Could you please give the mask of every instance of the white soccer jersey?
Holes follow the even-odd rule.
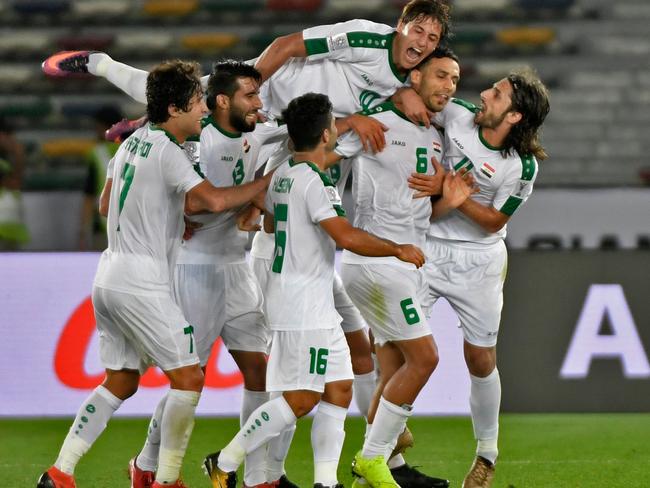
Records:
[[[253,239],[251,247],[251,256],[263,259],[272,259],[275,247],[274,235],[266,233],[263,230],[256,233]],[[340,196],[343,195],[346,183],[352,168],[352,159],[343,159],[336,164],[330,166],[326,172],[334,185],[335,183]],[[267,172],[279,165],[269,161],[265,170]]]
[[[392,45],[395,34],[394,27],[365,20],[356,19],[336,24],[312,27],[304,30],[303,34],[307,58],[291,58],[261,86],[261,95],[265,110],[276,118],[292,99],[308,92],[328,94],[333,106],[333,114],[338,117],[345,116],[373,106],[389,97],[406,82],[407,75],[399,72],[392,61]]]
[[[328,329],[340,326],[341,319],[334,306],[333,292],[335,241],[320,227],[319,222],[344,213],[340,206],[340,198],[336,189],[325,175],[312,163],[304,162],[296,163],[291,160],[276,170],[267,192],[266,207],[274,213],[275,231],[275,250],[265,296],[265,311],[269,327],[274,330],[317,329]]]
[[[532,156],[522,157],[516,154],[504,158],[499,149],[489,145],[481,135],[481,129],[473,122],[477,107],[460,99],[453,99],[443,110],[434,117],[434,121],[444,127],[446,151],[443,163],[447,169],[459,170],[465,168],[471,170],[480,191],[470,197],[485,206],[491,206],[509,216],[524,204],[532,192],[538,169],[537,160]],[[439,238],[460,241],[467,241],[478,244],[491,245],[506,237],[506,225],[496,233],[489,233],[458,210],[453,211],[433,221],[429,230],[430,235]]]
[[[189,159],[173,135],[158,127],[149,124],[134,132],[120,147],[110,166],[112,181],[108,217],[108,249],[102,254],[95,279],[95,285],[103,288],[140,295],[169,296],[171,275],[183,231],[184,194],[204,180],[195,172]]]
[[[258,124],[253,132],[241,134],[231,133],[218,126],[212,117],[207,117],[204,121],[200,139],[200,156],[195,164],[195,169],[216,187],[227,187],[240,185],[252,181],[256,171],[268,158],[268,152],[288,137],[286,127],[272,124]],[[192,216],[191,220],[203,224],[188,241],[183,241],[177,263],[182,264],[220,264],[245,262],[245,247],[248,241],[248,232],[241,231],[237,228],[236,217],[242,206],[218,213]]]
[[[429,174],[435,173],[431,160],[432,155],[440,159],[442,148],[440,133],[433,127],[428,128],[414,124],[389,101],[381,104],[367,114],[390,128],[385,134],[387,146],[384,150],[376,154],[363,152],[361,141],[355,133],[348,133],[340,139],[335,151],[346,157],[355,157],[353,168],[354,225],[380,237],[401,243],[423,245],[431,214],[431,204],[429,198],[413,199],[414,190],[408,188],[407,178],[414,172]],[[348,251],[343,252],[343,262],[352,264],[381,263],[392,263],[407,267],[415,267],[394,257],[372,257],[360,256]]]

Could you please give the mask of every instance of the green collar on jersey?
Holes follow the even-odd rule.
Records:
[[[375,106],[375,107],[365,110],[359,113],[367,116],[388,111],[391,111],[401,118],[413,124],[413,122],[401,111],[396,107],[392,101],[388,100],[384,102]],[[419,122],[418,126],[423,126],[425,125]]]
[[[294,167],[299,164],[304,163],[314,171],[318,174],[321,179],[324,186],[336,187],[327,173],[323,172],[316,164],[310,161],[306,160],[296,162],[293,158],[289,158],[289,163],[290,167]],[[346,217],[346,213],[341,205],[334,204],[333,207],[338,216]]]
[[[479,138],[482,144],[488,149],[495,151],[500,151],[504,148],[490,145],[485,139],[483,136],[482,131],[483,127],[478,127],[478,132]]]
[[[163,131],[164,133],[173,143],[182,148],[181,144],[175,136],[163,128],[157,125],[150,123],[150,129],[156,131]]]
[[[220,133],[229,138],[239,138],[243,135],[241,133],[231,132],[219,126],[211,115],[202,119],[202,128],[206,127],[207,125],[211,125],[215,127]]]
[[[389,35],[388,48],[388,53],[389,65],[393,73],[398,80],[403,83],[408,79],[409,73],[401,73],[397,68],[394,62],[393,57],[393,43],[398,32],[395,31]]]

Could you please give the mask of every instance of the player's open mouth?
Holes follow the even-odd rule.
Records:
[[[406,53],[407,57],[410,61],[418,61],[422,54],[422,51],[416,48],[411,48],[407,49]]]

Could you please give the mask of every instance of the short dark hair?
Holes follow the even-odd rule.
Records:
[[[289,135],[294,145],[295,151],[306,151],[314,149],[318,144],[325,129],[329,129],[332,118],[332,105],[328,97],[324,94],[308,93],[293,99],[282,113],[282,117],[287,125]]]
[[[504,150],[507,154],[514,149],[522,156],[534,155],[538,160],[546,159],[547,155],[540,142],[539,131],[550,110],[549,92],[536,73],[530,68],[510,72],[507,78],[512,87],[511,104],[511,110],[521,113],[522,119],[514,125],[504,142]]]
[[[436,49],[419,63],[416,69],[421,69],[429,62],[433,59],[449,58],[460,64],[458,56],[454,53],[452,49],[447,46],[441,46],[439,45]]]
[[[169,118],[168,106],[173,105],[183,111],[189,111],[192,99],[198,94],[202,94],[200,78],[200,67],[198,63],[178,60],[164,61],[153,69],[148,75],[146,88],[147,104],[147,115],[150,122],[157,124],[166,122]]]
[[[235,60],[225,60],[214,63],[212,72],[208,80],[206,92],[206,102],[207,106],[211,111],[215,111],[216,105],[215,99],[217,95],[223,94],[231,98],[239,87],[237,80],[240,78],[253,78],[256,82],[260,83],[262,79],[260,72],[251,65],[241,61]]]
[[[439,42],[442,43],[450,34],[451,27],[450,12],[450,7],[443,0],[411,0],[403,8],[399,21],[405,24],[422,18],[430,17],[440,23],[441,27],[441,34]]]

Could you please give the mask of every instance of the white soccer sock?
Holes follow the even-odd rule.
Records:
[[[411,413],[411,407],[398,406],[388,401],[382,396],[379,403],[371,429],[362,449],[362,456],[365,458],[372,458],[381,455],[386,459],[390,454],[396,442],[397,438],[404,428],[407,420]]]
[[[286,427],[296,423],[297,418],[282,395],[257,408],[251,415],[245,424],[225,448],[220,452],[218,467],[224,471],[236,471],[243,461],[246,454],[251,452],[274,437],[278,436]]]
[[[161,439],[161,426],[163,414],[167,399],[166,393],[159,402],[150,421],[146,440],[142,449],[136,459],[136,465],[141,469],[147,471],[156,471],[158,462],[159,451]]]
[[[264,444],[253,451],[246,455],[244,471],[244,482],[246,486],[254,486],[266,482],[266,458],[267,444]],[[243,392],[242,405],[240,415],[240,426],[244,426],[245,422],[255,410],[269,400],[269,394],[264,391],[252,391],[244,389]]]
[[[156,474],[156,481],[161,484],[172,484],[178,479],[183,460],[193,427],[195,410],[200,398],[201,393],[187,390],[170,389],[167,395],[166,404],[164,408],[160,425],[161,436],[158,467]]]
[[[319,483],[326,487],[338,485],[337,474],[337,469],[345,436],[344,426],[347,409],[321,400],[313,420],[311,432],[311,441],[314,459],[314,484]]]
[[[142,103],[147,103],[146,94],[146,81],[149,73],[116,61],[104,53],[93,53],[89,55],[88,71],[96,76],[103,77],[135,100]]]
[[[115,396],[107,389],[100,384],[82,404],[64,441],[54,466],[65,473],[72,475],[79,460],[88,450],[103,431],[112,415],[122,404],[122,400]]]
[[[494,464],[498,455],[497,441],[498,439],[498,423],[501,395],[501,388],[500,377],[496,367],[487,377],[482,378],[470,375],[471,382],[470,405],[475,437],[478,441],[476,454],[485,458]]]
[[[268,444],[266,463],[267,479],[268,482],[272,482],[277,480],[285,473],[284,464],[290,448],[292,440],[296,430],[296,424],[295,423],[285,428],[280,434],[280,435],[270,440]]]
[[[394,456],[388,460],[387,464],[388,464],[389,469],[393,469],[404,465],[406,462],[402,454],[400,453]]]
[[[354,399],[361,414],[367,419],[369,409],[376,386],[376,375],[374,371],[368,373],[359,375],[354,375],[353,390]]]

